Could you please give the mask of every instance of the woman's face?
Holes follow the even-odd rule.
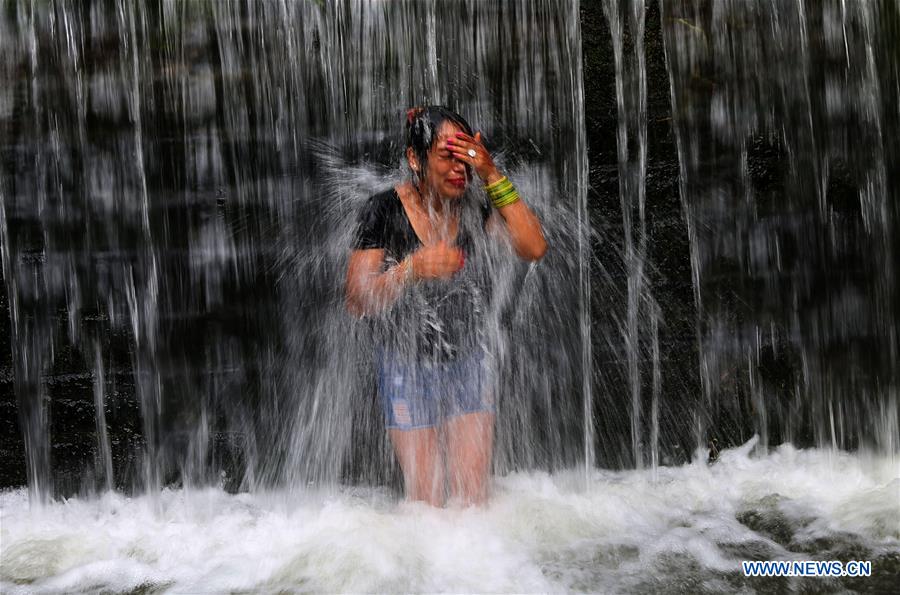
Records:
[[[468,180],[465,164],[453,156],[446,147],[446,141],[462,130],[459,126],[449,121],[444,121],[439,129],[437,138],[429,152],[425,177],[426,183],[437,196],[447,199],[455,199],[460,197],[464,194]]]

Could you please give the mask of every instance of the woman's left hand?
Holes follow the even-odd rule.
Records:
[[[448,138],[447,143],[447,148],[456,158],[472,167],[485,184],[490,184],[502,178],[502,176],[497,169],[490,154],[482,144],[481,133],[477,132],[474,137],[462,132],[457,132],[454,137]]]

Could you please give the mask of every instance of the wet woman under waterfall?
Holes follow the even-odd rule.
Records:
[[[406,181],[368,198],[362,208],[347,270],[346,289],[347,307],[354,315],[369,319],[375,328],[375,364],[378,394],[391,442],[403,474],[407,499],[442,506],[449,501],[466,506],[484,504],[488,498],[497,387],[483,328],[491,290],[490,273],[483,263],[486,241],[509,245],[520,259],[539,261],[548,249],[540,223],[511,181],[499,171],[481,136],[460,115],[442,106],[414,107],[407,112],[405,135],[405,158],[410,174]]]

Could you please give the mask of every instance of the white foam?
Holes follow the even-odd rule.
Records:
[[[776,512],[791,525],[794,541],[848,537],[871,551],[900,550],[900,470],[894,459],[782,446],[763,458],[750,456],[750,447],[725,451],[717,465],[695,464],[655,471],[596,472],[586,488],[582,471],[520,473],[496,479],[492,501],[486,509],[432,509],[424,505],[392,501],[383,490],[351,488],[329,493],[274,492],[232,495],[217,489],[164,491],[156,497],[129,498],[112,492],[94,500],[67,500],[32,509],[24,489],[0,493],[1,549],[0,584],[4,593],[57,593],[106,589],[122,591],[152,584],[167,592],[276,591],[286,589],[325,592],[533,592],[641,590],[645,585],[666,586],[672,573],[693,573],[705,588],[723,589],[722,573],[739,572],[740,547],[752,545],[775,557],[803,557],[771,537],[740,524],[736,517],[748,510]]]

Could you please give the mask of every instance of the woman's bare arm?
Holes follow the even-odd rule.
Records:
[[[492,214],[488,221],[488,228],[496,230],[497,227],[504,224],[509,235],[515,252],[520,258],[531,261],[535,261],[541,259],[547,251],[547,243],[544,237],[540,222],[522,199],[496,210],[501,217]]]
[[[346,282],[346,301],[348,310],[357,317],[378,312],[390,305],[400,296],[409,276],[407,272],[410,265],[409,258],[381,272],[384,255],[384,249],[352,250],[348,266]]]
[[[463,267],[464,261],[461,249],[442,242],[420,248],[397,264],[382,272],[384,249],[353,250],[348,265],[346,284],[346,301],[348,310],[353,314],[359,316],[376,313],[388,308],[401,296],[407,284],[420,279],[449,278]]]

